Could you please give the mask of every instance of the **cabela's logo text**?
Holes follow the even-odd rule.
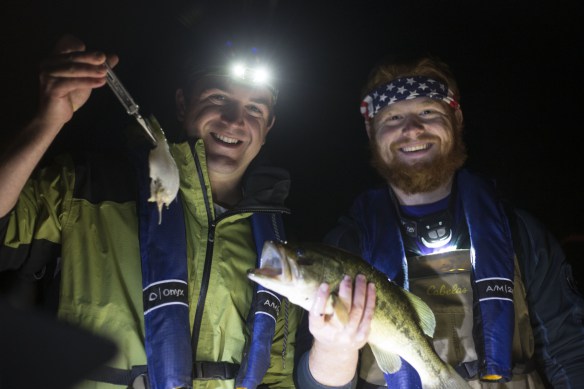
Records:
[[[467,287],[462,287],[457,284],[449,285],[441,284],[440,286],[434,285],[430,285],[427,289],[427,294],[430,295],[440,296],[453,295],[466,294],[468,291]]]

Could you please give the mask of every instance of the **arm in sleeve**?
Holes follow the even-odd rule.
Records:
[[[2,238],[0,246],[0,271],[7,270],[15,270],[25,277],[33,277],[42,272],[47,262],[57,257],[60,251],[61,237],[61,228],[65,218],[68,217],[68,209],[71,198],[74,181],[73,165],[69,158],[59,158],[56,164],[39,170],[32,178],[28,180],[13,210],[0,221],[0,231]]]
[[[555,387],[576,387],[584,381],[584,328],[583,322],[584,314],[584,301],[575,286],[570,266],[567,262],[558,242],[539,222],[525,212],[517,211],[517,224],[520,241],[520,261],[525,283],[530,316],[535,342],[536,357],[547,380]]]
[[[308,365],[309,357],[308,353],[304,353],[301,357],[296,368],[296,373],[297,386],[298,388],[315,389],[355,389],[357,382],[357,374],[355,374],[353,380],[345,385],[333,387],[320,384],[313,377],[311,373]]]

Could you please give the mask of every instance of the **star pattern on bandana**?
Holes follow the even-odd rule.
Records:
[[[424,76],[410,76],[392,80],[388,83],[380,85],[364,98],[361,104],[361,113],[368,119],[373,118],[379,111],[387,106],[403,100],[409,100],[421,97],[426,97],[443,101],[447,103],[455,109],[459,108],[459,104],[454,100],[452,91],[443,83],[437,80]]]

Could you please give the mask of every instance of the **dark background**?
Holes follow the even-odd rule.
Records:
[[[582,134],[583,76],[581,60],[583,8],[580,1],[446,1],[396,0],[374,1],[307,1],[277,0],[201,1],[171,0],[154,2],[111,0],[98,1],[18,1],[3,2],[1,30],[2,118],[1,140],[18,130],[36,109],[37,66],[61,34],[71,32],[86,42],[88,48],[117,53],[121,60],[116,72],[145,112],[157,114],[168,134],[173,135],[173,106],[177,53],[185,48],[203,51],[228,39],[237,42],[253,41],[265,46],[277,65],[281,88],[276,125],[269,136],[264,152],[276,164],[290,170],[294,182],[288,204],[294,210],[290,220],[303,239],[320,240],[361,190],[380,182],[368,164],[367,141],[358,108],[360,88],[373,64],[388,53],[432,53],[451,65],[461,90],[470,167],[495,178],[506,198],[540,218],[560,240],[584,232]],[[129,120],[111,92],[105,88],[98,90],[59,137],[49,154],[73,148],[116,149],[120,144],[120,132]]]
[[[0,85],[1,103],[0,142],[4,142],[30,119],[36,110],[38,65],[63,33],[72,33],[86,42],[88,48],[117,53],[121,59],[116,72],[146,114],[153,113],[159,118],[169,138],[177,135],[173,115],[176,72],[181,52],[199,53],[203,62],[208,51],[228,41],[263,46],[276,64],[281,91],[277,108],[277,121],[262,152],[275,164],[289,169],[294,180],[288,204],[294,211],[288,220],[300,239],[320,240],[361,190],[381,182],[369,166],[367,140],[359,112],[360,89],[374,63],[385,56],[406,53],[430,53],[449,63],[459,83],[469,157],[468,166],[495,179],[501,192],[516,205],[529,211],[546,224],[557,238],[564,241],[581,287],[584,283],[584,209],[582,132],[584,77],[582,69],[583,7],[581,0],[532,1],[428,0],[341,1],[293,0],[140,1],[108,0],[94,1],[4,0],[0,6]],[[17,362],[33,357],[46,362],[46,371],[68,371],[80,375],[109,356],[108,344],[68,330],[66,342],[62,341],[66,329],[28,313],[13,314],[1,306],[6,318],[0,332],[6,334],[0,341],[10,360],[2,362],[5,384],[12,374],[16,387],[38,387],[36,376],[22,383],[23,374]],[[122,130],[131,122],[108,87],[95,91],[89,101],[61,132],[46,158],[70,149],[90,149],[108,152],[123,152]],[[65,380],[77,377],[60,374],[39,375],[45,388],[65,388]],[[93,350],[94,361],[83,358],[67,359],[65,355],[78,355],[77,345]],[[49,353],[30,353],[30,341]],[[53,340],[57,338],[61,353],[56,354]]]

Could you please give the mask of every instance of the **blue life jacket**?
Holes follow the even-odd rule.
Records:
[[[497,375],[502,377],[501,381],[510,381],[512,367],[511,352],[514,324],[513,293],[514,265],[514,254],[509,225],[501,203],[498,199],[492,184],[462,169],[457,175],[455,190],[462,207],[470,233],[473,293],[475,301],[474,320],[474,338],[479,360],[479,376]],[[369,190],[357,199],[351,211],[352,216],[359,226],[361,233],[361,251],[362,257],[394,281],[408,289],[408,272],[401,232],[399,218],[393,205],[388,188]],[[402,368],[394,374],[384,374],[389,387],[421,387],[419,377],[410,365],[403,361]]]
[[[157,204],[146,201],[150,196],[150,180],[148,172],[148,152],[138,157],[137,167],[139,192],[138,196],[139,234],[143,284],[145,333],[145,345],[147,360],[148,383],[151,389],[187,388],[192,386],[193,368],[189,314],[187,278],[186,239],[183,209],[179,192],[176,198],[164,212],[164,222],[159,223]],[[280,309],[282,297],[258,285],[254,289],[254,295],[247,322],[251,335],[251,341],[243,356],[241,365],[235,382],[238,388],[254,389],[260,384],[270,365],[270,352],[275,331],[276,320]],[[268,240],[285,241],[283,221],[280,213],[256,212],[251,217],[253,234],[258,254],[258,267],[264,242]],[[145,369],[133,369],[140,372]]]

